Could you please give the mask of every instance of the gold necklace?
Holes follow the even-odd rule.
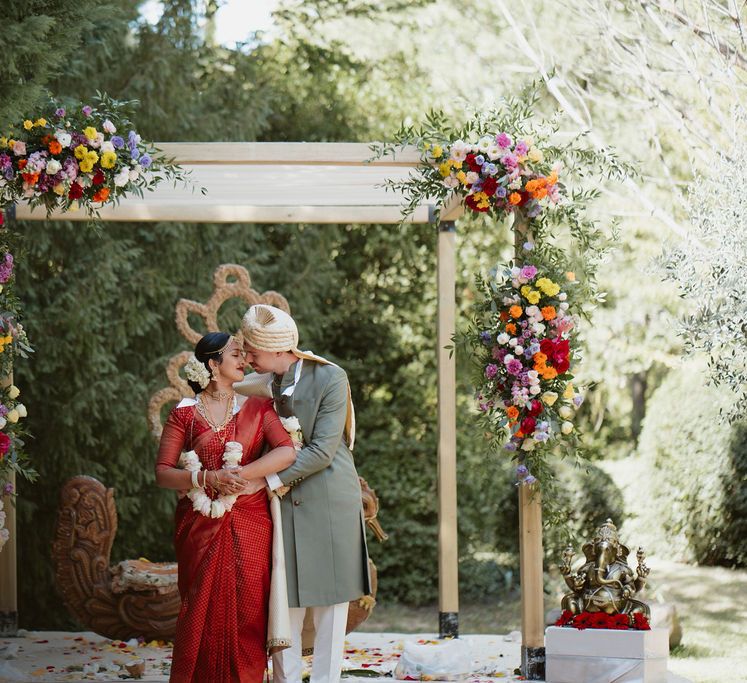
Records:
[[[203,390],[202,394],[203,393],[212,399],[217,401],[221,401],[233,395],[233,392],[223,391],[218,391],[214,393],[208,392],[207,390]]]
[[[231,400],[227,401],[226,408],[226,412],[223,421],[219,424],[213,421],[209,411],[202,401],[200,396],[198,394],[197,401],[197,407],[198,411],[212,429],[216,433],[224,429],[230,420],[231,418],[231,410],[233,406],[233,401]]]

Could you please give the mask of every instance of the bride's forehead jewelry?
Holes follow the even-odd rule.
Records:
[[[205,356],[206,355],[214,355],[223,353],[228,347],[231,343],[235,341],[238,343],[238,341],[235,336],[231,335],[225,345],[219,349],[214,351],[206,352]]]

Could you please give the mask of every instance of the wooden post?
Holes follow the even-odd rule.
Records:
[[[16,511],[11,499],[0,492],[0,498],[3,502],[6,515],[5,526],[11,535],[0,553],[0,637],[16,636],[18,628],[17,593],[17,544]],[[7,387],[12,383],[12,375],[0,379],[0,386]],[[9,481],[15,488],[16,483],[15,474],[11,473]]]
[[[454,221],[446,221],[438,225],[438,332],[437,337],[438,357],[438,460],[439,524],[439,637],[458,637],[458,567],[456,457],[456,382],[455,359],[445,347],[451,345],[455,333],[456,303],[455,297],[456,275],[456,229]]]
[[[527,680],[543,680],[545,672],[543,567],[542,524],[541,494],[538,484],[529,485],[522,483],[518,486],[519,506],[521,608],[522,616],[522,673]],[[527,220],[520,214],[516,212],[514,226],[514,247],[515,265],[522,266],[523,243],[530,237]]]

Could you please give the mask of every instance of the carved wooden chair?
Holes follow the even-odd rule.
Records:
[[[110,567],[110,555],[117,529],[117,516],[113,490],[92,477],[78,476],[67,481],[62,488],[52,555],[58,589],[69,612],[87,628],[112,639],[127,639],[139,636],[149,639],[173,639],[180,605],[177,583],[177,565],[173,563],[154,563],[143,560],[127,560]],[[217,319],[219,308],[230,299],[240,299],[246,304],[266,303],[290,312],[287,300],[279,293],[270,291],[260,294],[253,289],[248,271],[242,265],[219,265],[214,274],[214,292],[205,304],[183,299],[176,304],[176,325],[183,337],[193,346],[204,334],[193,329],[189,321],[189,313],[196,314],[203,319],[206,332],[219,330]],[[156,439],[161,435],[164,409],[192,392],[179,372],[192,352],[184,351],[172,357],[167,365],[166,372],[170,386],[156,392],[149,402],[148,419],[151,432]],[[347,629],[348,633],[367,619],[375,603],[377,576],[375,565],[369,559],[373,594],[350,602]],[[387,538],[377,519],[378,497],[361,477],[362,499],[366,523],[380,542]]]

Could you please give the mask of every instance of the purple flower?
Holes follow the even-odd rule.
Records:
[[[523,364],[518,359],[514,358],[505,365],[509,374],[515,375],[519,375],[523,368]]]
[[[531,200],[528,205],[526,212],[527,217],[532,218],[536,217],[541,213],[542,209],[541,205],[535,200]]]
[[[498,346],[494,346],[491,351],[492,358],[502,363],[504,359],[508,352],[506,349]]]
[[[517,447],[516,443],[515,443],[511,441],[504,445],[504,449],[510,451],[516,451]]]
[[[497,172],[497,167],[494,163],[490,163],[482,170],[485,172],[489,175],[495,175]]]
[[[524,265],[521,270],[520,275],[523,279],[530,280],[534,278],[537,274],[537,268],[532,265]]]
[[[130,131],[128,135],[128,144],[131,150],[141,141],[141,137],[134,131]]]
[[[151,165],[152,161],[151,157],[147,154],[143,154],[140,159],[140,163],[143,168],[147,168]]]
[[[537,442],[541,442],[541,443],[545,442],[549,440],[549,434],[545,431],[535,431],[533,437]]]
[[[61,118],[65,116],[66,110],[61,107],[56,109],[55,114],[58,118]]]
[[[518,161],[517,157],[512,154],[506,154],[501,158],[501,162],[505,168],[510,169],[516,169],[518,166]]]
[[[534,476],[530,474],[524,479],[524,483],[527,484],[533,484],[537,481],[535,477]]]
[[[577,408],[581,406],[584,400],[584,398],[580,395],[578,395],[573,398],[573,402],[574,404]]]
[[[12,167],[11,166],[4,168],[4,176],[6,180],[13,180],[14,176],[14,172]]]
[[[495,196],[500,199],[504,199],[507,195],[507,191],[505,187],[501,186],[499,186],[496,190]]]
[[[503,148],[507,148],[511,146],[512,142],[511,137],[505,132],[500,134],[496,137],[496,141],[499,146]]]
[[[521,140],[517,142],[514,150],[515,154],[519,156],[525,156],[528,151],[528,147],[525,141]]]
[[[120,149],[124,147],[124,141],[122,137],[120,136],[113,136],[110,141],[112,144],[116,149]]]
[[[3,494],[6,495],[10,495],[13,493],[14,489],[13,484],[9,482],[8,482],[4,485],[3,490]]]
[[[14,263],[12,254],[6,252],[0,265],[0,283],[4,284],[8,282],[12,275],[13,271],[13,265]]]
[[[140,154],[139,150],[136,148],[132,148],[131,151],[131,157],[133,160],[137,160],[139,158]]]
[[[88,105],[86,105],[82,107],[82,113],[87,117],[91,115],[92,111],[92,107]]]
[[[498,366],[491,363],[486,366],[484,374],[487,379],[493,379],[497,375],[498,371]]]
[[[483,155],[477,155],[475,158],[475,163],[480,166],[481,166],[485,163],[485,159]]]
[[[529,474],[529,471],[526,465],[521,465],[517,466],[516,471],[516,473],[517,477],[522,478]]]
[[[479,337],[481,342],[486,345],[490,343],[491,341],[491,333],[488,331],[484,331],[480,333]]]
[[[528,241],[523,244],[523,249],[527,251],[532,251],[534,248],[534,244]]]
[[[9,410],[4,404],[0,403],[0,416],[4,417],[8,414]]]

